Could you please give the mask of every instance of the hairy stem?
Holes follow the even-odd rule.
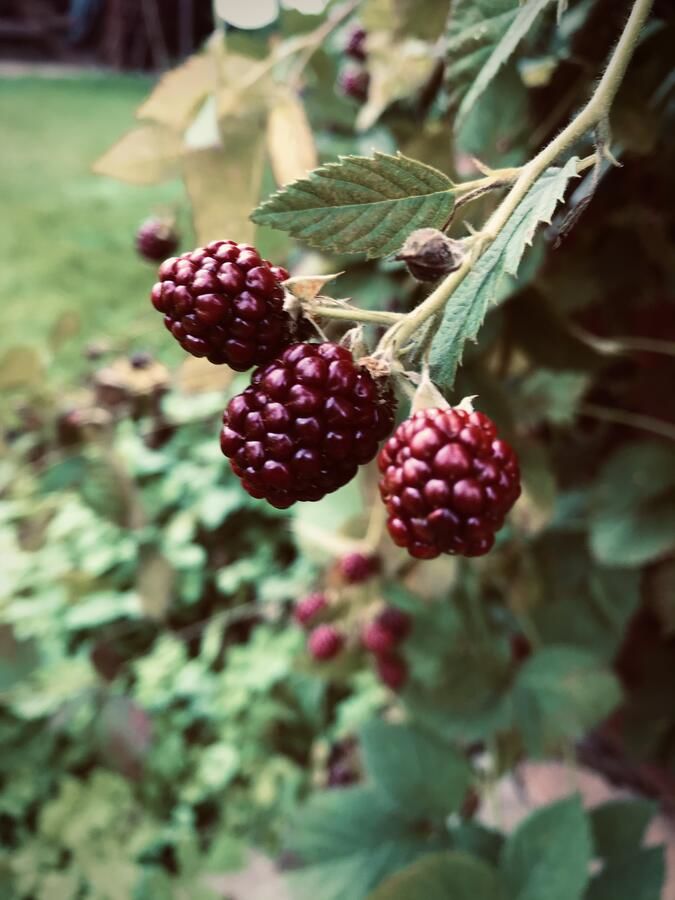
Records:
[[[343,319],[356,322],[386,325],[392,325],[404,319],[405,314],[373,310],[365,310],[350,306],[326,305],[312,303],[305,306],[305,312],[312,317],[330,319]]]
[[[502,202],[489,219],[483,231],[478,235],[462,265],[452,273],[414,310],[384,335],[379,347],[380,351],[391,350],[395,353],[408,341],[426,319],[439,313],[485,251],[500,233],[519,204],[540,175],[566,150],[606,118],[638,41],[641,30],[649,14],[653,0],[635,0],[624,30],[611,56],[607,67],[590,100],[574,119],[545,147],[528,163],[521,168],[513,186]]]

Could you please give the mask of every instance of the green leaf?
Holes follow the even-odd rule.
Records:
[[[580,900],[588,879],[588,869],[591,858],[591,843],[588,822],[578,797],[571,797],[538,810],[527,817],[507,840],[501,857],[501,868],[511,900]]]
[[[520,41],[525,37],[537,18],[551,0],[526,0],[503,33],[462,100],[456,119],[456,129],[460,128],[468,113],[507,60],[511,57]]]
[[[629,566],[639,566],[669,552],[675,544],[675,452],[667,443],[655,441],[648,441],[624,446],[617,451],[605,465],[600,473],[592,500],[591,527],[591,547],[594,555],[600,562]]]
[[[415,821],[397,816],[388,804],[384,804],[378,791],[363,786],[335,791],[328,791],[314,795],[295,817],[289,829],[289,846],[308,866],[291,876],[294,897],[320,897],[324,900],[361,900],[386,877],[404,867],[422,854],[450,847],[447,833],[430,834]]]
[[[518,0],[453,0],[448,20],[446,66],[446,80],[451,108],[457,108],[460,104],[463,95],[490,59],[501,39],[511,26],[518,12]]]
[[[362,252],[370,258],[385,256],[399,249],[410,232],[419,227],[442,227],[454,206],[453,183],[448,176],[438,170],[399,154],[395,156],[377,152],[373,157],[348,156],[318,168],[305,179],[297,181],[274,194],[253,212],[251,218],[258,224],[275,227],[320,249],[351,253]]]
[[[656,804],[648,800],[636,798],[612,800],[593,809],[590,814],[590,819],[595,855],[607,859],[623,857],[632,852],[641,844],[645,832],[656,811]]]
[[[471,771],[466,759],[446,743],[421,731],[399,725],[392,725],[380,720],[372,720],[361,729],[361,745],[366,769],[383,801],[409,816],[423,816],[436,815],[443,818],[461,806],[470,784]],[[429,777],[430,772],[434,773],[433,781]]]
[[[593,879],[585,896],[585,900],[662,900],[665,875],[664,847],[651,847],[636,851],[612,862],[598,875]]]
[[[544,752],[560,740],[580,738],[586,731],[611,712],[621,699],[618,682],[608,667],[604,667],[591,653],[574,647],[552,646],[538,651],[526,661],[519,671],[514,686],[514,710],[516,719],[530,753],[534,755]]]
[[[556,372],[544,369],[538,369],[524,380],[520,388],[519,419],[529,425],[536,425],[547,421],[560,426],[573,423],[579,401],[588,387],[590,378],[586,374],[573,372]]]
[[[434,380],[447,388],[452,385],[457,367],[461,361],[464,343],[470,339],[475,339],[490,304],[496,298],[500,283],[504,275],[516,276],[525,249],[532,241],[539,222],[549,222],[558,203],[562,199],[569,180],[576,176],[577,157],[571,157],[563,168],[550,168],[535,182],[509,219],[496,239],[477,262],[446,305],[444,316],[432,345],[430,361]]]
[[[504,897],[496,872],[485,863],[467,854],[458,852],[429,854],[386,881],[370,896],[369,900],[446,900],[497,900]]]

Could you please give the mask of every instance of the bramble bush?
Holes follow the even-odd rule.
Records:
[[[139,123],[94,165],[98,173],[145,185],[182,176],[200,247],[163,262],[151,298],[171,334],[191,356],[173,376],[148,356],[93,363],[87,386],[66,404],[43,387],[9,423],[0,477],[0,536],[7,562],[2,585],[2,764],[0,884],[16,898],[210,897],[207,875],[238,867],[251,846],[281,857],[293,896],[337,900],[463,897],[485,900],[659,900],[664,880],[663,848],[641,846],[656,807],[672,812],[675,795],[675,604],[675,461],[673,205],[673,10],[667,2],[595,0],[364,0],[328,6],[320,16],[284,10],[270,27],[252,34],[230,30],[222,19],[204,49],[164,76],[138,111]],[[529,758],[583,762],[637,795],[589,810],[574,796],[534,812],[508,834],[483,816],[497,783]],[[137,245],[146,258],[166,235],[145,224]]]

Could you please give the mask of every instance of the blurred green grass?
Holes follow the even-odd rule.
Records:
[[[73,78],[7,78],[0,85],[0,195],[3,204],[0,225],[0,302],[1,306],[0,353],[19,344],[37,345],[58,382],[74,377],[83,365],[83,350],[90,340],[105,339],[132,349],[155,349],[168,361],[178,356],[147,299],[155,268],[136,257],[132,241],[138,224],[160,206],[179,203],[185,209],[181,182],[148,187],[128,185],[91,173],[91,164],[134,122],[133,111],[150,89],[153,80],[140,76],[86,74]],[[50,334],[63,315],[74,311],[79,318],[78,332],[55,349],[50,349]],[[185,221],[181,221],[182,230],[188,240]]]

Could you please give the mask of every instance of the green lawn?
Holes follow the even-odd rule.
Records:
[[[186,220],[184,196],[179,182],[144,188],[127,185],[90,173],[91,163],[133,123],[133,112],[152,84],[144,77],[107,75],[47,80],[42,78],[5,79],[0,85],[0,196],[2,204],[0,231],[0,302],[2,306],[0,354],[19,343],[37,345],[57,382],[71,378],[81,366],[82,351],[89,340],[104,338],[136,348],[158,348],[166,359],[179,357],[147,299],[155,269],[135,256],[132,240],[138,223],[162,204],[179,202]],[[49,334],[64,314],[75,312],[79,323],[76,333],[56,349],[50,349]]]

